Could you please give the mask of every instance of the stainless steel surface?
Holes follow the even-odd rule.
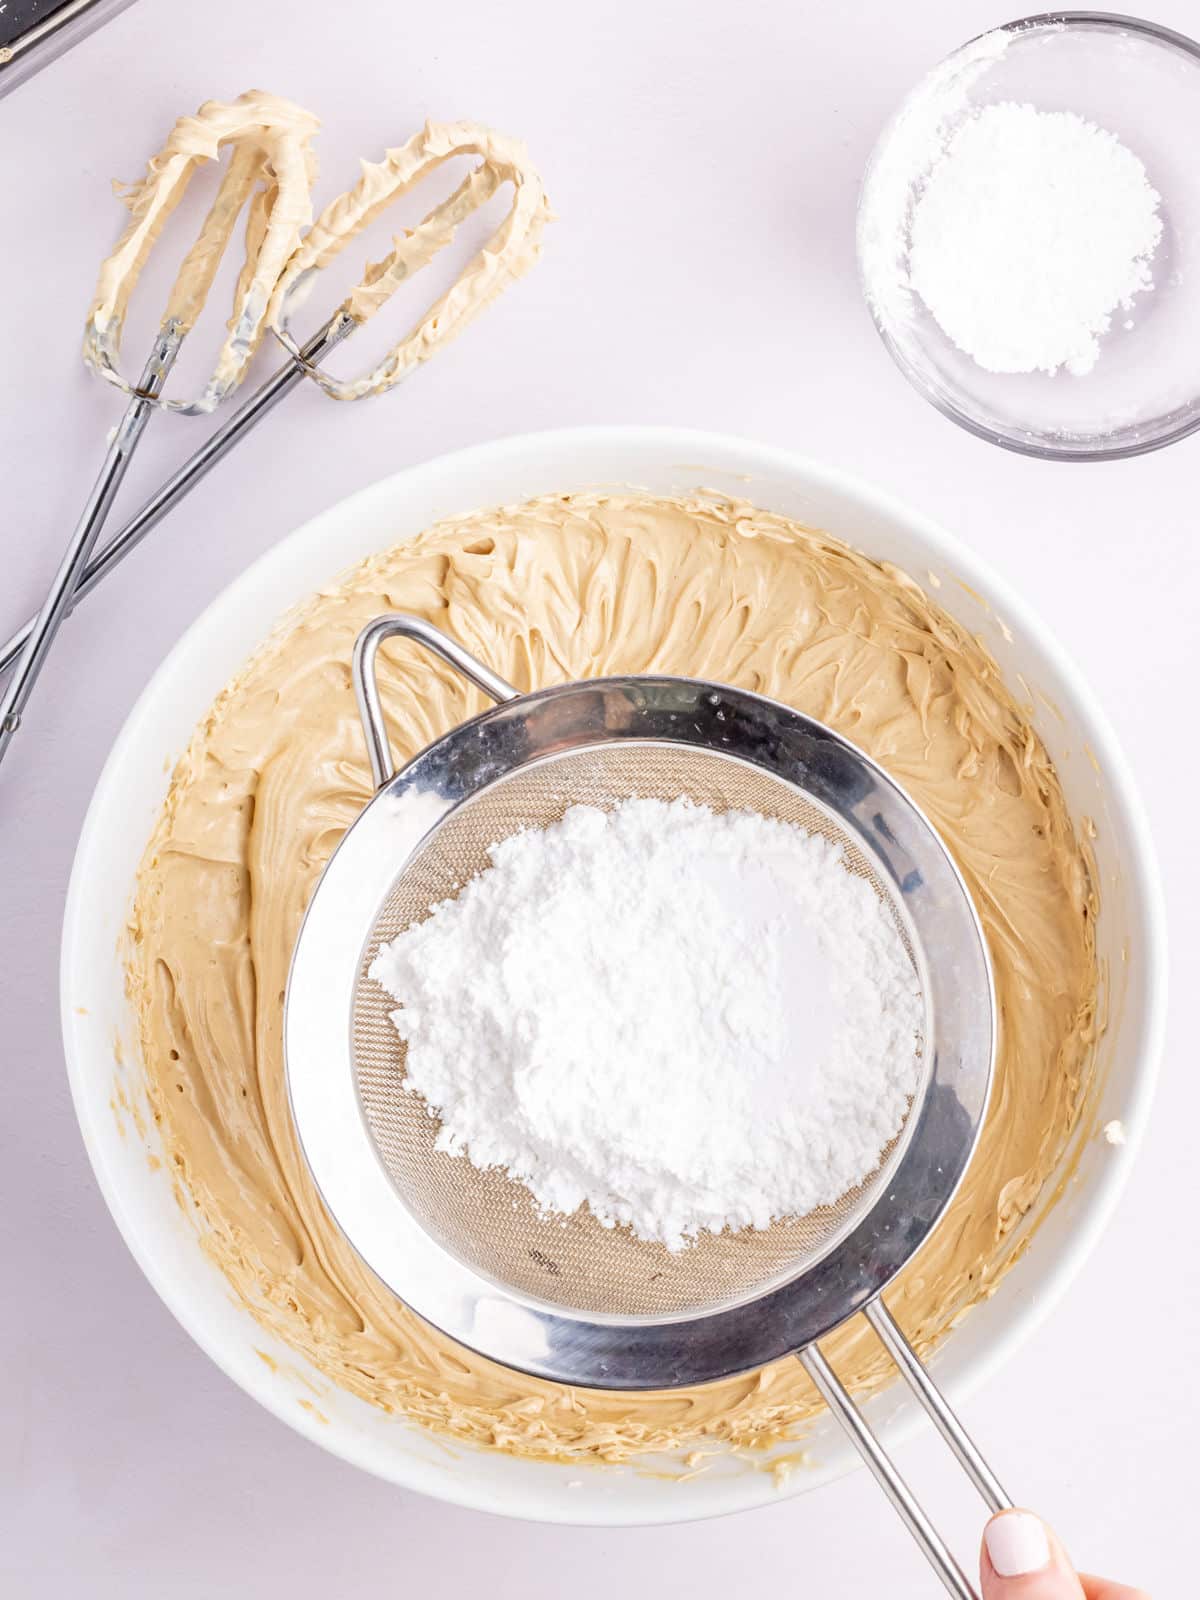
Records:
[[[160,330],[135,392],[108,448],[100,471],[43,604],[31,626],[21,654],[0,702],[0,761],[20,725],[30,694],[67,611],[75,588],[95,544],[101,528],[179,351],[182,335],[176,322],[169,322]]]
[[[307,367],[315,365],[357,326],[349,317],[338,311],[302,348],[300,361],[292,356],[246,400],[239,404],[226,421],[161,486],[139,511],[88,561],[72,593],[64,615],[69,616],[80,599],[90,593],[156,527],[166,514],[288,394],[303,382]],[[0,674],[6,671],[17,658],[37,619],[29,618],[0,648]]]
[[[948,1593],[960,1600],[978,1600],[977,1592],[939,1534],[847,1392],[814,1344],[797,1355],[817,1388],[938,1575]]]
[[[65,0],[46,13],[41,19],[23,27],[17,32],[6,31],[0,44],[0,99],[40,69],[59,57],[129,5],[133,0]]]
[[[1013,1503],[910,1345],[880,1297],[865,1307],[865,1315],[911,1389],[957,1458],[992,1513],[1012,1508]]]

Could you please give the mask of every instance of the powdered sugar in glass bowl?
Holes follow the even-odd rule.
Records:
[[[858,212],[858,257],[867,302],[883,340],[907,379],[943,413],[999,446],[1048,459],[1109,459],[1156,449],[1200,427],[1200,184],[1192,153],[1200,146],[1200,45],[1161,27],[1118,15],[1074,11],[1022,19],[967,43],[917,85],[885,130],[868,165]],[[1044,293],[1087,308],[1090,290],[1128,270],[1127,281],[1149,284],[1118,303],[1082,360],[1064,361],[1056,370],[990,371],[988,351],[1030,351],[1030,363],[1053,344]],[[1010,162],[1000,143],[1007,126],[1026,145],[1028,227],[1047,241],[1047,272],[1040,276],[1028,251],[1001,267],[1006,215],[1015,223],[1022,212],[1022,180],[1015,148]],[[1100,235],[1094,255],[1082,234],[1091,207],[1080,203],[1080,189],[1090,179],[1109,204],[1096,206]],[[936,200],[940,257],[919,258],[923,201]],[[1028,142],[1039,138],[1065,165],[1043,182]],[[1139,211],[1138,189],[1159,197],[1153,228]],[[1028,337],[1014,339],[1016,310],[1028,296]],[[945,203],[957,199],[968,209],[959,217]],[[925,235],[935,206],[924,204]],[[1128,243],[1128,263],[1120,259],[1121,238]]]

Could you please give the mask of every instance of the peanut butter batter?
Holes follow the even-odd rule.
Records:
[[[358,1261],[324,1212],[296,1146],[284,1086],[280,1023],[289,957],[307,899],[336,841],[370,796],[370,781],[348,670],[354,636],[370,617],[395,607],[426,616],[520,688],[606,673],[651,672],[705,676],[775,696],[844,732],[897,777],[943,832],[978,902],[992,951],[1002,1027],[996,1089],[980,1146],[961,1192],[926,1247],[889,1293],[889,1305],[924,1354],[1012,1263],[1014,1226],[1038,1199],[1079,1113],[1097,1031],[1093,877],[1046,752],[984,649],[903,573],[783,519],[716,496],[684,502],[600,495],[549,498],[448,523],[369,561],[301,607],[219,698],[182,761],[139,874],[130,973],[151,1097],[186,1208],[201,1219],[204,1244],[253,1314],[336,1381],[368,1400],[455,1436],[535,1457],[618,1460],[679,1445],[772,1443],[820,1407],[795,1360],[704,1388],[635,1396],[573,1391],[511,1374],[459,1348],[406,1311]],[[380,664],[395,751],[405,758],[484,704],[478,693],[423,652],[397,644]],[[879,1346],[858,1318],[825,1345],[839,1373],[861,1391],[891,1376]]]
[[[128,187],[123,196],[131,217],[113,252],[103,261],[85,329],[84,361],[107,380],[128,391],[130,385],[118,372],[122,333],[130,299],[150,253],[200,164],[219,158],[225,145],[233,147],[230,161],[197,240],[181,263],[164,313],[163,326],[172,321],[186,334],[200,316],[241,212],[247,206],[244,262],[235,287],[233,309],[214,371],[197,401],[159,401],[170,410],[210,412],[240,380],[261,338],[272,292],[311,217],[311,191],[317,166],[310,145],[319,128],[319,120],[294,103],[254,89],[230,103],[207,101],[194,116],[181,116],[141,181]]]
[[[267,321],[286,348],[299,355],[299,345],[287,327],[290,308],[304,300],[314,277],[390,205],[447,162],[461,155],[479,159],[479,165],[419,224],[396,238],[391,253],[371,266],[343,304],[343,312],[358,324],[369,321],[394,293],[453,239],[460,225],[507,183],[514,194],[509,212],[483,248],[469,261],[455,281],[369,374],[352,381],[339,380],[317,367],[309,374],[331,398],[351,401],[388,390],[453,338],[513,282],[527,273],[540,258],[544,228],[553,217],[545,191],[522,143],[473,122],[428,123],[404,145],[387,151],[379,163],[363,162],[359,183],[325,207],[286,264],[272,295]]]

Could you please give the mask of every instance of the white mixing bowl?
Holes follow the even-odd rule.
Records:
[[[97,786],[76,855],[65,919],[61,1001],[71,1088],[87,1149],[112,1214],[145,1274],[185,1328],[229,1376],[291,1426],[331,1451],[398,1484],[468,1506],[519,1517],[596,1524],[656,1523],[712,1516],[819,1486],[857,1462],[829,1417],[805,1438],[812,1465],[792,1471],[781,1491],[763,1467],[730,1457],[687,1484],[634,1467],[579,1469],[520,1461],[495,1453],[447,1444],[344,1393],[258,1326],[199,1247],[194,1227],[172,1200],[166,1174],[146,1159],[158,1147],[152,1120],[143,1139],[113,1116],[114,1074],[134,1095],[139,1073],[117,949],[137,864],[165,793],[171,766],[211,701],[283,612],[348,565],[449,515],[545,493],[611,485],[668,493],[719,487],[835,535],[924,579],[930,571],[943,580],[938,600],[986,640],[1011,681],[1018,673],[1044,696],[1039,729],[1058,766],[1074,815],[1094,817],[1101,886],[1100,955],[1111,986],[1110,1015],[1093,1099],[1078,1134],[1078,1175],[1038,1230],[1025,1259],[947,1340],[932,1364],[938,1380],[956,1400],[1003,1360],[1057,1299],[1103,1229],[1133,1158],[1150,1100],[1164,1017],[1165,955],[1160,889],[1144,819],[1121,755],[1084,682],[1056,646],[1054,634],[961,545],[923,518],[850,478],[795,456],[731,438],[685,431],[626,427],[565,431],[505,440],[440,459],[382,481],[321,514],[255,564],[206,610],[162,664],[126,722]],[[873,1400],[868,1413],[893,1444],[918,1415],[901,1384]],[[1111,1145],[1097,1131],[1108,1119],[1121,1119],[1128,1142]],[[126,1067],[114,1063],[114,1033],[126,1042]]]

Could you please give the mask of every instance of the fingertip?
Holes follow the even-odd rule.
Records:
[[[984,1531],[984,1546],[994,1572],[1001,1578],[1025,1577],[1044,1570],[1050,1566],[1052,1555],[1051,1543],[1047,1529],[1039,1517],[1028,1511],[1014,1509],[1001,1512],[990,1520]]]
[[[1031,1511],[1015,1508],[998,1513],[985,1527],[981,1557],[981,1578],[984,1600],[1082,1600],[1083,1591],[1055,1535],[1039,1517]]]

